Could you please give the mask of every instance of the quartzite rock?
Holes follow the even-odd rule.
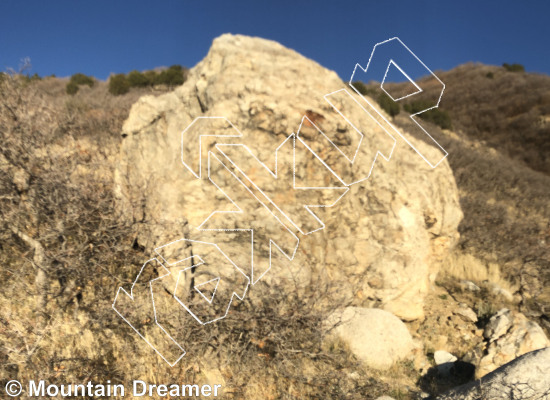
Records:
[[[275,150],[292,133],[297,131],[303,116],[307,115],[326,132],[334,134],[339,146],[346,151],[353,151],[352,130],[324,99],[324,95],[346,87],[345,83],[332,71],[273,41],[236,35],[224,35],[215,39],[207,57],[191,70],[187,82],[172,92],[157,97],[144,95],[133,107],[123,129],[123,140],[116,174],[118,195],[125,217],[135,222],[139,241],[148,251],[194,231],[216,209],[231,209],[231,205],[220,191],[206,180],[197,180],[182,164],[182,131],[198,116],[224,116],[244,134],[242,141],[264,162],[273,166]],[[301,238],[300,247],[293,262],[286,262],[286,276],[282,268],[272,268],[265,278],[290,277],[298,273],[304,287],[313,276],[323,282],[333,282],[335,296],[359,306],[382,307],[407,320],[423,318],[423,298],[443,259],[458,238],[457,227],[462,217],[455,180],[446,160],[433,169],[401,138],[396,137],[396,145],[389,163],[379,157],[369,180],[355,185],[334,207],[317,212],[326,225],[323,230]],[[374,129],[376,125],[362,110],[350,110],[349,115],[359,122],[364,135],[359,154],[379,148],[382,138]],[[303,179],[320,174],[324,169],[313,157],[300,165]],[[404,133],[417,148],[425,153],[434,151],[432,147]],[[354,177],[367,175],[371,166],[366,164],[357,168]],[[184,151],[192,151],[198,144],[184,142]],[[291,194],[280,192],[281,200],[292,201]],[[327,185],[333,183],[333,176],[324,172]],[[358,102],[364,101],[347,86],[348,91]],[[237,164],[245,163],[242,158],[236,158]]]

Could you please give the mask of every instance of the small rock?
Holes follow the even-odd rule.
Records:
[[[437,369],[440,376],[448,377],[449,376],[454,365],[457,360],[457,357],[450,353],[442,350],[439,350],[434,353],[434,359],[437,366]]]
[[[395,400],[395,399],[389,396],[383,395],[385,396],[381,396],[376,399],[377,400]]]
[[[480,288],[471,281],[467,280],[462,280],[460,283],[462,288],[469,291],[476,292],[480,291]]]
[[[29,180],[30,176],[29,175],[25,170],[21,169],[17,169],[14,173],[13,178],[13,182],[15,185],[18,191],[21,192],[26,191],[29,187]]]
[[[488,339],[490,343],[496,340],[503,335],[511,328],[512,324],[511,310],[505,308],[500,310],[493,316],[491,318],[484,331],[484,338]]]
[[[476,323],[478,320],[476,313],[470,308],[466,307],[460,307],[453,312],[457,315],[458,315],[464,319],[465,321],[470,322]]]
[[[434,352],[434,358],[436,365],[440,365],[446,363],[454,362],[457,361],[457,357],[447,351],[439,350]]]
[[[502,288],[496,284],[495,283],[491,283],[492,288],[491,291],[493,295],[502,297],[506,300],[510,302],[514,302],[514,297],[512,293],[506,289]]]

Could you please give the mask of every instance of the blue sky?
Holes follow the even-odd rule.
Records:
[[[213,39],[223,33],[237,33],[273,39],[336,71],[346,81],[357,62],[365,66],[374,44],[394,36],[400,37],[432,70],[447,69],[469,61],[500,65],[504,62],[524,64],[527,70],[550,74],[550,1],[476,1],[464,0],[444,1],[286,1],[148,1],[138,0],[42,1],[2,0],[0,4],[0,69],[19,66],[21,58],[30,57],[33,67],[31,74],[67,76],[80,71],[105,80],[109,74],[179,64],[192,67],[205,56]]]

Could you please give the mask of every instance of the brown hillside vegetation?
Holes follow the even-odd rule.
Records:
[[[464,218],[459,228],[461,236],[459,246],[464,253],[474,255],[483,261],[487,266],[493,263],[499,265],[504,277],[517,285],[517,293],[521,295],[521,307],[526,314],[542,319],[543,326],[550,330],[550,245],[550,176],[528,168],[520,159],[512,159],[507,155],[487,146],[483,142],[448,131],[443,130],[428,122],[422,121],[423,125],[448,153],[448,158],[459,189],[461,207],[464,213]],[[394,123],[410,132],[418,132],[407,113],[402,112],[394,119]]]
[[[550,180],[550,76],[525,73],[518,68],[513,72],[508,68],[469,63],[449,71],[436,73],[446,86],[439,109],[427,112],[427,118],[417,119],[449,153],[448,160],[452,168],[459,190],[464,219],[459,228],[461,236],[460,247],[468,254],[474,254],[487,264],[496,263],[509,281],[514,281],[522,300],[521,305],[528,315],[541,318],[544,326],[550,328]],[[413,97],[401,101],[401,112],[394,119],[395,124],[423,139],[427,139],[415,126],[406,110],[420,110]],[[447,116],[453,131],[443,130],[425,119],[446,126],[438,116]],[[381,92],[377,83],[370,83],[365,89],[377,95]],[[388,84],[388,90],[403,91],[405,84]]]
[[[141,379],[151,383],[223,384],[223,399],[375,399],[384,394],[399,400],[420,398],[421,391],[433,395],[471,379],[471,372],[442,384],[434,374],[434,351],[443,347],[463,360],[476,363],[472,351],[482,340],[483,325],[502,307],[518,310],[550,330],[550,178],[548,131],[550,124],[550,77],[509,72],[495,66],[465,65],[439,75],[448,87],[441,107],[450,114],[454,132],[426,122],[426,128],[449,153],[448,161],[457,184],[464,217],[460,226],[460,243],[445,262],[426,301],[426,318],[406,325],[419,345],[413,359],[397,361],[388,371],[373,370],[358,359],[342,339],[325,340],[332,327],[327,327],[326,318],[343,304],[325,302],[333,288],[320,280],[285,292],[275,283],[259,282],[243,301],[234,305],[224,323],[181,329],[182,321],[176,319],[170,328],[178,331],[190,352],[172,369],[111,309],[118,286],[128,288],[149,255],[138,241],[135,226],[121,218],[114,193],[115,166],[123,138],[122,127],[133,105],[145,94],[158,95],[169,88],[133,87],[114,97],[107,82],[96,81],[92,86],[83,85],[72,95],[67,94],[68,79],[49,78],[30,80],[15,74],[1,76],[0,83],[0,277],[4,288],[0,292],[0,391],[10,379],[43,379],[55,384],[111,381],[131,386],[131,380]],[[412,134],[418,131],[403,109],[392,122]],[[468,323],[453,313],[467,306],[476,318]],[[469,293],[460,285],[465,278],[480,286],[482,291]],[[498,297],[489,288],[497,282],[513,299]],[[150,329],[156,323],[150,318],[138,322],[140,328]],[[423,215],[420,225],[437,223]],[[348,283],[337,280],[337,292]],[[390,228],[381,223],[380,236]],[[304,112],[315,120],[314,110]],[[268,115],[266,126],[275,119]]]
[[[451,116],[453,130],[460,132],[468,138],[482,143],[495,149],[513,159],[518,160],[534,170],[550,174],[550,77],[542,74],[513,72],[503,67],[469,63],[445,72],[437,72],[438,77],[447,85],[439,107]],[[414,96],[404,102],[405,104],[414,102]]]

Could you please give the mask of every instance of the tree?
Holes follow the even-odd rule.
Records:
[[[404,107],[405,111],[414,114],[419,112],[418,116],[424,120],[431,122],[439,126],[444,129],[452,129],[452,123],[450,115],[446,111],[439,108],[433,108],[427,111],[422,112],[421,111],[429,108],[433,106],[431,103],[422,101],[414,101],[405,104]]]
[[[144,75],[146,78],[149,86],[152,86],[156,84],[157,79],[157,75],[156,71],[152,70],[151,70],[144,72]]]
[[[364,95],[372,96],[376,94],[376,90],[367,87],[363,82],[359,81],[356,81],[352,82],[353,87],[361,94]]]

